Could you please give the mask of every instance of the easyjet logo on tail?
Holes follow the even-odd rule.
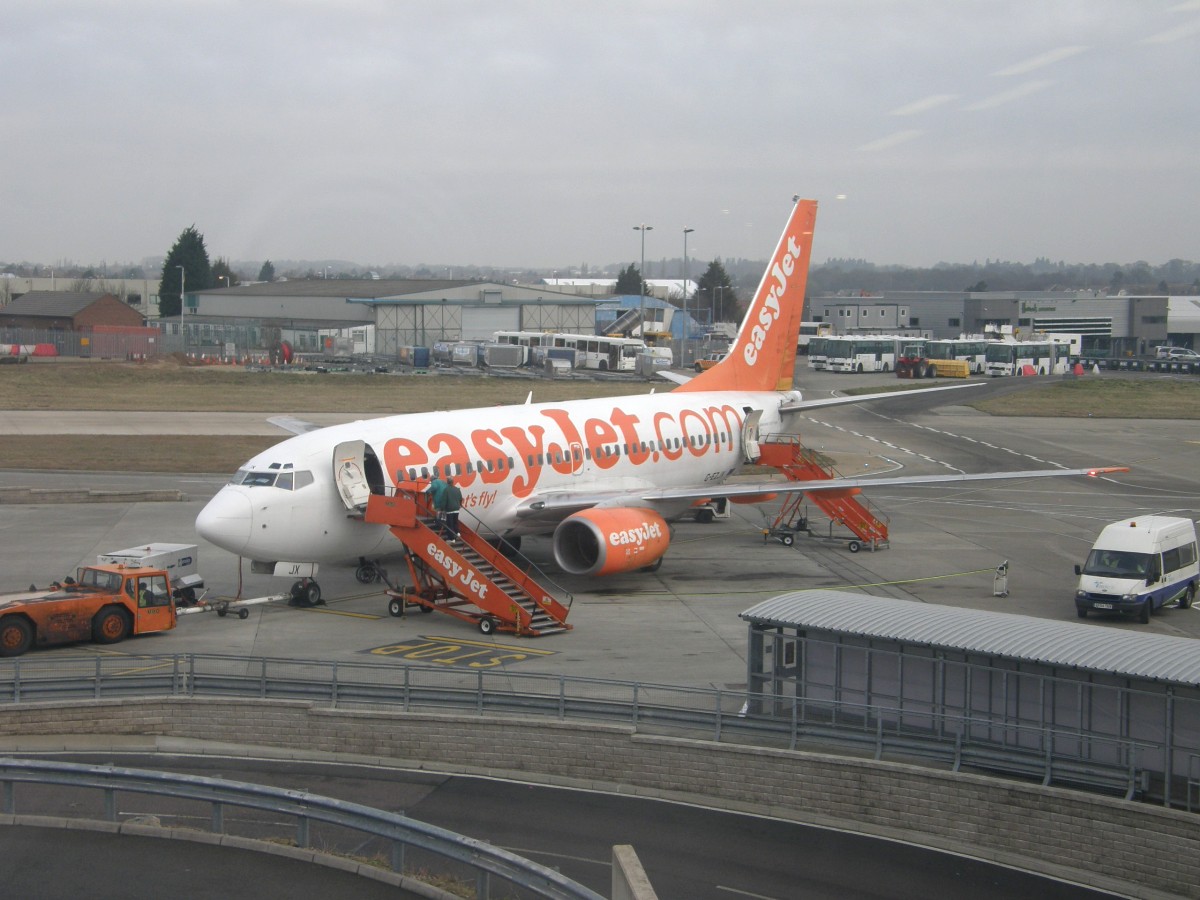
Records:
[[[816,200],[797,200],[728,355],[725,359],[680,386],[676,392],[741,391],[785,391],[791,389],[796,355],[796,343],[802,315],[817,207]]]
[[[769,277],[774,280],[764,296],[763,303],[744,348],[744,357],[747,364],[753,366],[757,363],[759,354],[773,325],[780,316],[782,298],[795,268],[796,262],[802,254],[802,249],[796,242],[795,235],[788,235],[785,255],[773,264]]]

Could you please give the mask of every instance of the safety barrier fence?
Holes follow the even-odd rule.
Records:
[[[877,759],[919,759],[950,768],[985,770],[1133,798],[1145,792],[1156,773],[1144,761],[1162,756],[1164,747],[1101,734],[978,715],[920,714],[898,707],[803,699],[750,692],[519,672],[502,667],[504,648],[487,651],[472,646],[431,646],[423,653],[444,663],[437,666],[358,663],[199,654],[78,658],[74,659],[25,657],[0,664],[0,703],[26,703],[86,698],[100,700],[147,697],[227,697],[306,701],[342,709],[383,707],[405,711],[435,711],[498,717],[516,715],[624,725],[643,733],[793,750],[840,747],[843,752],[872,755]],[[458,654],[469,654],[476,666],[493,666],[469,671],[447,665]]]
[[[51,761],[0,758],[0,810],[7,815],[18,815],[16,784],[56,785],[76,789],[92,789],[102,791],[104,821],[118,822],[117,793],[143,794],[208,804],[210,832],[227,834],[226,807],[268,812],[276,816],[289,816],[295,820],[293,839],[298,848],[312,848],[315,825],[335,826],[382,840],[388,848],[391,871],[404,873],[409,849],[423,850],[474,873],[476,898],[511,897],[514,888],[536,897],[584,900],[601,900],[602,896],[546,867],[483,842],[394,813],[310,793],[199,776]]]

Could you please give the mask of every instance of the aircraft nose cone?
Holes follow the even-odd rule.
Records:
[[[197,533],[212,544],[241,556],[249,541],[251,531],[252,513],[250,501],[245,495],[237,491],[224,488],[201,510],[196,520]]]

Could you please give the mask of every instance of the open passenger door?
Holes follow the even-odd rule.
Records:
[[[375,453],[363,440],[342,442],[334,448],[332,464],[334,481],[342,501],[351,512],[360,513],[364,510],[372,493],[382,493],[384,485],[382,469]]]
[[[743,423],[741,442],[744,461],[749,464],[757,462],[761,455],[760,440],[760,421],[764,411],[760,409],[746,409],[746,417]]]

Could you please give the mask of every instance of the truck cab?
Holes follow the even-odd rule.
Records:
[[[1080,580],[1074,597],[1078,618],[1086,618],[1089,612],[1133,614],[1146,624],[1155,611],[1176,599],[1181,608],[1188,608],[1194,599],[1200,577],[1197,556],[1197,541],[1194,523],[1190,519],[1159,516],[1143,516],[1110,524],[1102,530],[1084,564],[1074,566]]]
[[[177,625],[176,609],[167,572],[161,569],[112,565],[96,565],[78,568],[75,578],[53,583],[47,590],[0,596],[0,657],[18,656],[31,648],[88,640],[106,644],[119,642],[132,634],[138,635],[173,629]]]

